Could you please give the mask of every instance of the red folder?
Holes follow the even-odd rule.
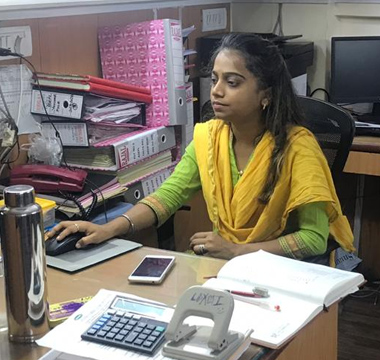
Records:
[[[131,91],[144,93],[150,95],[151,93],[150,89],[145,87],[123,83],[114,80],[110,80],[89,75],[64,74],[54,73],[49,73],[37,72],[34,78],[38,77],[38,79],[42,79],[59,82],[59,83],[68,82],[72,82],[84,84],[93,83],[114,87]]]
[[[70,80],[55,78],[47,78],[38,76],[38,82],[41,87],[57,88],[62,89],[76,90],[88,92],[99,95],[128,100],[143,102],[149,104],[152,102],[152,97],[150,94],[150,90],[138,86],[120,83],[115,81],[87,76],[87,80]],[[35,78],[35,84],[37,84],[37,80]]]

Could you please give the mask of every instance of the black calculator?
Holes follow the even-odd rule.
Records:
[[[103,315],[98,318],[88,330],[81,335],[82,339],[110,346],[118,347],[127,350],[142,352],[151,355],[160,347],[164,340],[164,334],[168,324],[164,322],[132,313],[113,309],[108,309]]]

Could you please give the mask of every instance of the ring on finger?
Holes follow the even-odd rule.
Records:
[[[199,251],[200,255],[204,255],[207,251],[206,252],[206,248],[204,244],[200,244],[199,247]]]
[[[77,232],[80,232],[80,228],[78,224],[76,223],[74,223],[75,228],[76,226]]]

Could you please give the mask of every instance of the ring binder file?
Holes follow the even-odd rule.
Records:
[[[175,125],[185,125],[187,120],[186,95],[184,71],[183,46],[181,26],[179,20],[161,19],[122,26],[106,27],[100,28],[98,35],[103,75],[107,79],[119,81],[150,88],[153,98],[153,104],[147,108],[147,127],[153,127]]]

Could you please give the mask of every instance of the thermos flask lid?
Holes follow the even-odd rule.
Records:
[[[4,188],[4,201],[6,206],[11,207],[24,207],[34,203],[35,197],[34,192],[34,188],[29,185],[15,185]]]

